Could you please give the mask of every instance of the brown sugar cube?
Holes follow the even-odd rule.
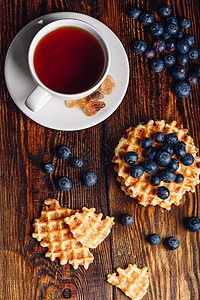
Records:
[[[108,75],[102,84],[100,88],[101,88],[102,92],[107,95],[110,95],[115,87],[115,83],[112,77],[113,76]]]
[[[91,100],[89,100],[86,98],[80,98],[82,99],[74,100],[69,100],[65,101],[65,103],[68,108],[81,108],[85,107],[85,105]]]
[[[89,102],[84,108],[84,111],[87,116],[92,116],[94,115],[99,111],[107,105],[104,102],[100,101],[91,101],[93,102]]]

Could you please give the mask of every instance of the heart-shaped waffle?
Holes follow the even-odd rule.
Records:
[[[40,218],[35,220],[33,226],[35,230],[32,236],[37,239],[42,247],[48,247],[48,252],[44,255],[49,258],[53,261],[58,257],[62,266],[68,262],[72,265],[74,269],[77,269],[79,265],[83,265],[86,270],[92,262],[94,258],[93,254],[89,251],[88,247],[84,246],[74,238],[72,234],[68,225],[64,221],[65,218],[70,216],[76,213],[76,211],[66,208],[60,206],[58,201],[54,199],[47,199],[44,203]]]
[[[95,208],[92,208],[88,209],[84,207],[82,210],[84,212],[76,212],[75,215],[70,216],[65,218],[65,222],[69,225],[71,231],[75,239],[76,239],[84,245],[90,248],[95,248],[109,235],[111,228],[114,224],[113,220],[115,219],[113,217],[109,217],[107,216],[104,220],[100,220],[102,219],[102,214],[95,214]]]

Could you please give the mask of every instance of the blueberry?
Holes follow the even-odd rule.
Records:
[[[174,133],[171,133],[167,134],[165,139],[166,141],[166,143],[174,145],[178,142],[178,138],[176,134]]]
[[[175,35],[176,36],[174,37],[178,39],[183,37],[183,31],[180,30],[179,29]]]
[[[145,172],[149,174],[153,174],[157,172],[158,168],[157,164],[151,160],[146,160],[143,165],[143,168]]]
[[[168,166],[168,168],[173,170],[174,171],[178,170],[179,166],[179,161],[174,158],[173,158]]]
[[[72,166],[75,168],[81,168],[83,164],[83,160],[80,158],[73,158],[71,162]]]
[[[197,217],[189,217],[191,218],[187,218],[185,222],[185,224],[186,228],[190,230],[191,231],[196,232],[200,230],[200,219]]]
[[[155,23],[151,24],[150,31],[151,31],[151,35],[154,37],[161,36],[164,32],[164,26],[163,24],[158,22],[153,22]]]
[[[58,190],[59,189],[63,191],[67,191],[70,190],[72,186],[72,182],[71,179],[70,179],[67,177],[63,177],[59,179],[57,183]]]
[[[171,157],[170,153],[166,152],[168,151],[161,151],[163,150],[159,151],[156,155],[156,161],[158,164],[159,165],[163,167],[167,166],[171,161]]]
[[[176,183],[182,183],[184,179],[184,176],[181,174],[177,174],[175,180]]]
[[[180,243],[178,239],[174,237],[169,237],[165,239],[165,246],[170,250],[176,250],[180,245]]]
[[[187,70],[185,69],[186,68],[178,65],[174,65],[176,66],[173,66],[172,71],[172,77],[177,80],[184,80],[186,78],[187,74]]]
[[[168,5],[164,5],[160,7],[159,11],[159,15],[164,18],[169,17],[171,13],[171,7]]]
[[[189,59],[194,60],[198,59],[199,55],[199,50],[197,48],[193,47],[192,46],[189,50],[188,54],[189,58]]]
[[[153,59],[151,62],[150,66],[151,66],[152,71],[157,72],[155,73],[160,72],[163,70],[164,66],[164,64],[162,60],[158,59]]]
[[[136,163],[138,159],[138,156],[136,152],[132,151],[128,152],[127,152],[124,157],[124,160],[127,164],[132,165]]]
[[[48,174],[53,172],[54,170],[55,169],[53,164],[49,163],[46,164],[45,163],[43,168],[44,172]]]
[[[189,34],[185,34],[183,38],[185,40],[188,42],[190,47],[192,47],[194,44],[194,37],[193,36]]]
[[[161,181],[159,176],[157,175],[152,175],[151,180],[150,178],[150,183],[154,186],[158,186],[160,184],[160,180]]]
[[[131,167],[130,171],[130,175],[134,178],[138,178],[142,176],[144,171],[143,170],[142,166],[136,165],[135,165]]]
[[[165,169],[161,171],[160,174],[160,179],[164,182],[169,183],[173,182],[176,178],[176,174],[175,171],[174,171],[171,169]]]
[[[68,159],[71,155],[71,150],[70,148],[66,146],[63,146],[59,148],[58,151],[58,156],[59,158]]]
[[[172,24],[168,24],[166,27],[167,32],[172,35],[175,35],[178,31],[178,26],[176,24],[170,23]]]
[[[160,132],[157,132],[154,137],[155,142],[159,143],[163,143],[165,139],[165,137],[164,133]]]
[[[180,141],[176,144],[184,146],[186,149],[186,143],[182,141]]]
[[[144,56],[148,59],[150,59],[154,58],[155,54],[155,51],[152,49],[146,49],[145,54],[144,52]]]
[[[141,145],[143,149],[150,149],[148,148],[152,147],[153,143],[152,139],[148,138],[144,138],[142,141],[142,144]]]
[[[157,234],[151,234],[147,236],[147,240],[151,245],[155,245],[159,244],[160,240],[160,236]]]
[[[167,18],[166,21],[167,24],[174,24],[178,25],[178,19],[175,17],[170,16],[170,17]]]
[[[170,38],[166,40],[165,41],[166,45],[166,49],[170,51],[171,52],[175,51],[176,49],[176,40],[174,38]]]
[[[179,142],[175,145],[174,150],[174,151],[177,157],[180,158],[184,157],[186,154],[186,147],[180,143]]]
[[[189,74],[187,77],[187,82],[191,85],[189,86],[193,86],[197,84],[198,83],[198,79],[197,75],[193,74]]]
[[[162,35],[163,40],[167,40],[167,39],[171,38],[171,34],[167,33],[169,32],[164,31],[164,33]]]
[[[156,53],[160,53],[165,50],[166,45],[164,40],[160,39],[158,39],[154,41],[152,46]]]
[[[162,151],[167,151],[172,157],[174,154],[174,146],[172,144],[168,144],[168,143],[164,145],[163,144]]]
[[[97,175],[93,172],[84,172],[83,175],[83,183],[87,186],[93,186],[97,181]]]
[[[155,19],[155,17],[153,13],[147,11],[145,12],[144,12],[141,14],[139,19],[142,25],[147,26],[151,25],[154,21]]]
[[[192,165],[194,162],[194,156],[193,158],[192,154],[188,153],[183,157],[182,156],[181,161],[183,165],[188,166]]]
[[[130,15],[131,19],[137,19],[141,14],[141,10],[137,7],[133,8],[130,12]]]
[[[141,54],[146,51],[147,46],[146,42],[142,40],[136,40],[134,43],[133,47],[135,52],[135,53],[140,54]]]
[[[189,96],[190,94],[191,89],[189,83],[185,81],[181,81],[177,83],[174,88],[174,92],[176,93],[178,97],[183,98],[185,98]]]
[[[153,147],[149,148],[149,149],[146,154],[146,157],[150,160],[154,160],[156,154],[158,150],[156,147]]]
[[[157,196],[161,199],[167,199],[169,197],[170,193],[168,189],[169,188],[164,187],[166,186],[162,186],[158,188],[157,191]]]
[[[198,76],[199,78],[200,76],[200,64],[196,65],[194,67],[194,74]]]
[[[183,18],[179,23],[182,28],[184,29],[188,29],[191,25],[191,21],[189,19]]]
[[[184,54],[188,52],[190,47],[189,43],[188,42],[188,41],[183,38],[179,39],[178,38],[177,45],[177,50],[182,54]]]
[[[176,60],[176,59],[173,55],[169,54],[167,54],[164,58],[164,63],[166,67],[171,67],[175,64]]]
[[[133,222],[133,218],[132,215],[128,214],[122,214],[120,217],[120,221],[122,225],[126,226],[130,226]]]
[[[182,66],[186,65],[188,62],[189,58],[187,54],[179,54],[177,57],[177,63]]]

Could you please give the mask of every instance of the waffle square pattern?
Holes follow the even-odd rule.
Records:
[[[117,275],[116,273],[110,274],[107,275],[107,281],[111,284],[121,289],[130,299],[135,300],[141,300],[146,293],[149,285],[149,275],[146,267],[140,269],[135,265],[129,264],[127,268],[125,269],[117,268]]]

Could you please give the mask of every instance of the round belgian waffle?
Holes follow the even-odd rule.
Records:
[[[177,122],[173,121],[171,124],[167,124],[164,120],[156,121],[151,120],[146,124],[140,122],[136,128],[130,127],[120,140],[118,145],[115,150],[115,155],[112,162],[116,163],[115,170],[118,174],[117,180],[121,183],[121,189],[128,195],[138,200],[139,203],[145,206],[150,205],[158,205],[168,210],[170,210],[173,203],[178,206],[183,195],[188,191],[195,192],[195,186],[200,183],[199,177],[200,173],[200,168],[198,168],[197,163],[200,162],[200,157],[197,157],[198,148],[194,144],[192,137],[187,134],[188,130],[183,128],[183,125],[177,126]],[[174,133],[178,136],[178,140],[186,142],[186,151],[194,156],[194,163],[190,166],[183,165],[175,154],[173,157],[179,160],[179,168],[176,172],[184,175],[184,181],[181,183],[171,182],[173,183],[166,183],[161,181],[160,185],[154,186],[150,183],[151,175],[145,172],[140,178],[134,179],[129,173],[131,166],[124,162],[124,158],[125,152],[133,151],[138,154],[138,160],[137,164],[142,164],[146,159],[146,150],[141,147],[141,142],[146,136],[153,139],[154,146],[158,147],[162,145],[155,142],[154,137],[155,133],[160,131],[166,135],[170,133]],[[161,186],[165,186],[170,190],[170,195],[166,200],[160,199],[157,195],[157,190]],[[159,166],[159,170],[164,169]]]

